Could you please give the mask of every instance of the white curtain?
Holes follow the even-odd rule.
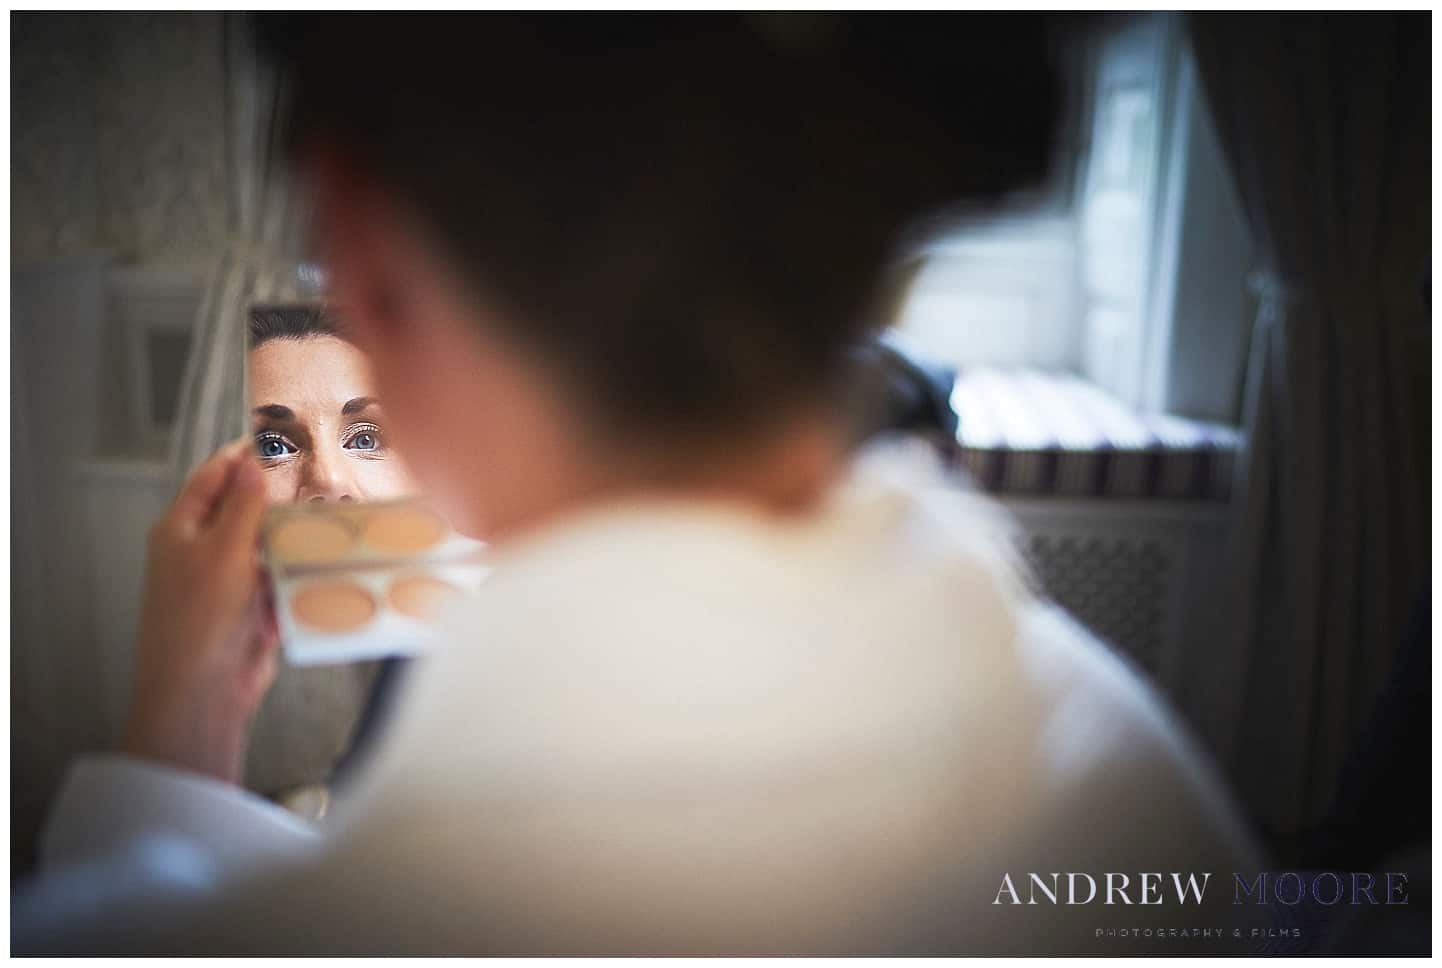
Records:
[[[171,458],[178,481],[218,446],[246,431],[244,396],[246,319],[250,305],[314,297],[300,278],[302,209],[286,175],[278,141],[280,100],[275,75],[258,59],[246,14],[225,14],[223,29],[227,153],[226,162],[228,237],[226,248],[213,266],[192,335],[191,352],[184,375]]]
[[[247,317],[251,305],[316,300],[321,294],[314,278],[301,276],[303,205],[287,178],[278,140],[280,103],[276,80],[257,57],[246,15],[224,14],[224,44],[226,91],[228,243],[211,271],[202,305],[194,326],[170,456],[177,487],[192,468],[221,445],[248,431],[245,394]],[[246,785],[266,795],[304,784],[327,781],[333,765],[348,745],[356,715],[366,698],[373,671],[369,665],[296,668],[283,663],[253,725],[246,770]]]
[[[1253,285],[1259,303],[1244,413],[1247,446],[1233,529],[1241,543],[1233,575],[1241,629],[1240,662],[1218,671],[1217,696],[1229,695],[1233,769],[1244,799],[1273,834],[1294,837],[1316,822],[1331,798],[1343,758],[1391,669],[1410,603],[1426,580],[1425,475],[1414,430],[1419,399],[1409,386],[1408,339],[1426,317],[1419,286],[1431,241],[1427,217],[1430,121],[1425,69],[1430,22],[1422,16],[1194,15],[1188,26],[1216,124],[1263,261]]]

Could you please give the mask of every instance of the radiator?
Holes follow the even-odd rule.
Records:
[[[1102,639],[1127,657],[1166,691],[1182,699],[1187,656],[1203,656],[1224,628],[1225,603],[1219,596],[1226,544],[1227,506],[1213,500],[1195,502],[1091,500],[1003,497],[1000,502],[1011,513],[1014,540],[1027,563],[1036,590],[1061,606]]]
[[[1072,374],[1021,367],[971,367],[958,374],[950,400],[958,416],[959,460],[973,481],[1012,511],[1018,548],[1029,565],[1035,586],[1185,704],[1189,661],[1207,655],[1227,632],[1225,599],[1220,593],[1232,476],[1240,435],[1235,428],[1166,415],[1137,413],[1105,391]]]

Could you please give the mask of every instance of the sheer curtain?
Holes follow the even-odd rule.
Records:
[[[318,280],[302,276],[303,202],[287,179],[278,141],[280,100],[276,79],[257,57],[250,24],[244,14],[224,14],[224,44],[226,96],[228,242],[213,267],[194,329],[170,456],[177,487],[192,468],[222,444],[248,431],[245,402],[247,314],[253,304],[319,298]],[[374,673],[370,665],[296,667],[283,663],[253,725],[246,767],[246,786],[268,795],[308,783],[323,782],[347,744]]]
[[[206,292],[192,334],[191,350],[183,381],[170,458],[178,481],[217,447],[246,430],[244,411],[244,343],[247,309],[254,303],[299,299],[311,294],[299,275],[301,208],[285,174],[278,143],[280,97],[275,77],[259,60],[246,14],[224,14],[223,41],[227,151],[226,166],[228,241],[209,274]]]
[[[1223,145],[1263,261],[1253,281],[1258,302],[1245,407],[1247,449],[1234,529],[1241,543],[1234,576],[1241,622],[1239,662],[1214,670],[1221,714],[1231,729],[1233,768],[1244,798],[1271,832],[1287,836],[1303,831],[1326,809],[1346,748],[1386,678],[1411,601],[1426,579],[1426,475],[1414,440],[1417,397],[1409,391],[1406,331],[1426,315],[1418,291],[1430,244],[1429,206],[1430,134],[1428,17],[1307,15],[1191,16],[1190,36]]]

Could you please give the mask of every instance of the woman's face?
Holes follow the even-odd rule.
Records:
[[[249,387],[255,445],[271,503],[384,500],[417,493],[410,476],[393,449],[365,356],[348,342],[329,335],[313,335],[298,339],[274,338],[249,351]]]

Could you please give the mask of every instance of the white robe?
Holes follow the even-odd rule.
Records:
[[[15,950],[208,952],[756,954],[1141,952],[1143,945],[1096,936],[1105,926],[1213,924],[1230,915],[1231,872],[1257,869],[1250,842],[1214,774],[1155,696],[1116,654],[1024,590],[989,502],[917,472],[892,453],[861,460],[816,515],[788,522],[722,504],[637,502],[577,514],[507,549],[484,588],[449,616],[370,772],[318,832],[236,788],[114,756],[75,766],[41,842],[45,875],[12,903]],[[1026,902],[1029,872],[1128,872],[1211,872],[1208,915],[1169,903],[1160,907],[1013,905],[1001,888],[1008,873]],[[1221,953],[1222,948],[1167,942],[1159,951]]]

